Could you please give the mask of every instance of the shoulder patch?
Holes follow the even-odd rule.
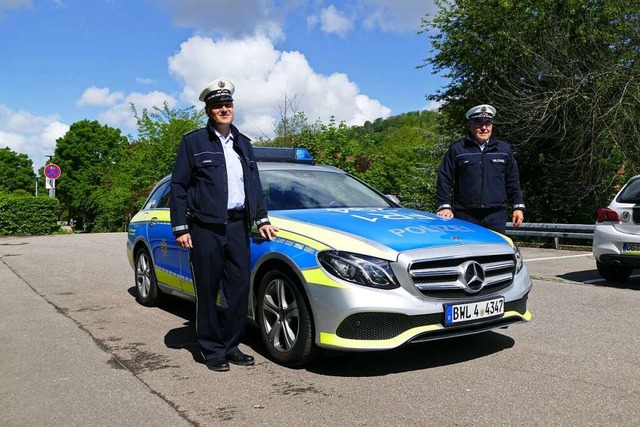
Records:
[[[195,129],[184,133],[183,136],[183,137],[195,132],[199,130],[197,129]]]

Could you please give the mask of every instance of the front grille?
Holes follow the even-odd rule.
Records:
[[[444,313],[437,313],[411,316],[398,313],[370,313],[358,313],[347,317],[339,326],[336,332],[337,336],[345,339],[366,340],[381,340],[393,338],[410,329],[422,326],[438,324],[443,325]],[[515,311],[521,314],[525,314],[528,294],[519,300],[509,302],[505,303],[505,313],[509,311]],[[490,324],[502,321],[502,317],[500,320],[494,319],[487,322],[478,322],[479,325]],[[436,336],[448,332],[438,331],[434,331],[424,334]],[[462,326],[458,326],[453,329],[464,329],[473,328],[473,325],[466,325]]]
[[[633,222],[636,224],[640,224],[640,207],[634,207],[632,216],[633,218]]]
[[[511,285],[514,277],[516,264],[515,255],[509,253],[496,255],[461,257],[452,257],[444,259],[417,261],[410,265],[409,271],[411,279],[418,290],[427,297],[449,299],[466,297],[471,294],[481,296],[488,295],[502,290]],[[466,292],[463,284],[459,281],[460,271],[460,266],[467,261],[475,261],[481,265],[485,274],[483,289],[476,293]]]
[[[348,339],[373,340],[389,339],[397,336],[405,331],[416,327],[433,324],[438,324],[442,322],[443,317],[442,313],[431,314],[412,316],[396,313],[358,313],[347,317],[339,326],[336,333],[339,337]]]

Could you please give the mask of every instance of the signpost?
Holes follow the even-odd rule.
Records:
[[[60,167],[56,164],[52,163],[45,165],[44,172],[46,179],[46,188],[49,189],[49,197],[55,197],[55,181],[61,176],[61,171]]]

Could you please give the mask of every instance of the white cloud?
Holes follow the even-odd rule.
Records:
[[[301,2],[300,0],[236,0],[232,1],[214,0],[154,0],[153,4],[162,6],[172,17],[175,26],[191,27],[208,34],[222,34],[235,37],[261,34],[272,40],[278,40],[285,36],[281,26],[287,11]]]
[[[0,17],[2,17],[5,11],[12,9],[24,8],[28,8],[33,6],[33,0],[0,0]]]
[[[431,111],[439,111],[443,104],[443,102],[441,101],[430,101],[424,108],[424,110]]]
[[[380,102],[360,93],[356,84],[350,81],[345,74],[335,73],[328,76],[316,73],[311,67],[303,54],[295,51],[289,52],[277,51],[268,38],[261,36],[249,37],[238,40],[224,40],[216,42],[209,38],[195,36],[182,44],[178,53],[169,58],[169,72],[184,84],[182,100],[196,106],[203,106],[198,100],[199,92],[211,81],[219,77],[229,78],[235,83],[236,125],[251,137],[273,136],[273,123],[279,119],[279,105],[283,104],[285,95],[290,98],[295,97],[300,101],[298,110],[305,113],[311,123],[319,119],[326,123],[332,116],[339,122],[343,121],[350,125],[362,124],[366,121],[388,116],[391,110],[384,106]]]
[[[137,77],[135,80],[136,80],[136,82],[146,85],[151,85],[156,83],[156,81],[152,79],[148,78]]]
[[[70,126],[61,122],[57,116],[37,116],[24,111],[15,111],[4,105],[0,105],[0,148],[8,147],[18,153],[27,154],[32,161],[36,170],[45,164],[47,155],[53,155],[55,148],[55,141],[66,134]]]
[[[312,23],[317,22],[320,24],[320,28],[325,32],[331,34],[335,34],[344,38],[351,29],[352,29],[353,25],[352,21],[347,17],[336,9],[332,4],[330,6],[322,9],[318,18],[311,18],[308,22]]]
[[[432,15],[438,10],[433,0],[353,0],[345,2],[314,0],[237,0],[233,1],[219,0],[147,0],[149,4],[163,8],[172,18],[174,25],[196,29],[202,35],[222,35],[234,38],[258,35],[262,35],[273,41],[283,40],[285,36],[283,28],[286,16],[297,9],[307,13],[307,24],[313,27],[319,24],[323,31],[344,37],[355,23],[346,16],[357,17],[364,27],[389,32],[406,33],[418,31],[423,16],[428,13]],[[335,5],[327,3],[337,3],[341,9],[349,10],[348,14],[337,10]]]
[[[400,33],[415,32],[419,30],[422,18],[428,13],[433,16],[438,10],[433,0],[404,0],[400,1],[396,0],[359,0],[359,4],[363,8],[364,26],[371,29],[378,28],[384,31]]]
[[[170,95],[158,91],[154,91],[143,94],[135,92],[126,96],[123,101],[104,111],[98,115],[99,120],[111,126],[120,128],[124,131],[134,131],[138,127],[133,113],[131,108],[132,103],[140,114],[143,109],[151,110],[155,107],[162,108],[165,101],[170,108],[174,108],[178,103],[176,99]]]
[[[75,103],[79,106],[110,106],[115,104],[125,97],[123,92],[112,92],[107,88],[100,88],[93,86],[84,91],[80,99]]]

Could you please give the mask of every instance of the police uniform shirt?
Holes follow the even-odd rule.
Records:
[[[222,136],[217,130],[214,131],[222,143],[227,172],[228,190],[228,199],[227,210],[238,210],[244,207],[245,194],[244,191],[244,178],[243,171],[239,156],[233,148],[233,135],[230,131],[226,137]]]

